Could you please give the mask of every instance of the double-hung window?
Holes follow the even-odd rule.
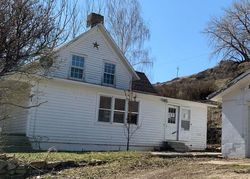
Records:
[[[84,76],[84,57],[75,55],[72,55],[71,69],[70,74],[70,78],[76,79],[79,80],[83,80]]]
[[[130,101],[128,104],[128,121],[127,121],[128,123],[137,125],[138,123],[139,107],[139,102],[135,101]]]
[[[114,86],[115,84],[115,64],[109,63],[104,63],[104,69],[103,80],[103,84],[105,85]]]
[[[112,97],[102,96],[100,97],[99,112],[99,116],[98,120],[102,122],[109,122],[111,121],[112,107]]]
[[[100,96],[99,111],[98,121],[102,122],[119,123],[123,124],[126,122],[128,123],[137,125],[138,124],[139,108],[139,102],[134,101],[130,102],[129,103],[126,99],[116,98],[114,97]],[[127,117],[127,122],[126,120]]]
[[[114,113],[114,115],[113,122],[120,123],[124,123],[125,119],[125,112],[126,100],[124,99],[115,98]]]

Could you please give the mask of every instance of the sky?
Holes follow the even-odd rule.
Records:
[[[212,50],[209,46],[208,39],[202,32],[211,18],[214,16],[218,17],[223,15],[223,10],[231,5],[235,1],[231,0],[156,0],[139,0],[142,7],[142,16],[150,28],[151,34],[151,39],[147,44],[151,49],[151,55],[154,59],[154,64],[152,69],[149,74],[150,81],[153,83],[167,81],[177,77],[177,68],[179,68],[179,77],[190,75],[214,66],[219,62],[220,58],[215,58],[211,59],[211,54]]]

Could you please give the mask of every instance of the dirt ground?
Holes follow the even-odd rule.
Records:
[[[229,159],[197,158],[181,158],[175,159],[164,159],[169,163],[165,165],[157,167],[153,166],[150,168],[138,167],[126,169],[127,170],[122,169],[121,170],[122,166],[117,167],[117,163],[109,164],[101,166],[95,166],[88,168],[83,168],[67,169],[55,174],[54,176],[50,175],[45,178],[75,178],[79,179],[84,178],[94,178],[117,179],[115,178],[124,179],[205,179],[203,178],[212,179],[245,179],[250,178],[250,160],[246,159],[239,159],[235,160]],[[113,172],[109,172],[109,170],[113,170]]]
[[[129,179],[200,179],[206,179],[204,178],[211,179],[250,179],[250,160],[244,159],[246,160],[240,159],[236,160],[214,159],[216,160],[210,159],[212,160],[203,159],[207,161],[197,161],[178,163],[172,166],[159,169],[144,171],[139,172],[131,174],[131,176],[123,177]]]

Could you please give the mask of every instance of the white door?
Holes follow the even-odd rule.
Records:
[[[180,111],[180,118],[179,135],[179,140],[186,141],[190,141],[191,137],[190,131],[191,125],[191,110],[186,108],[182,108]]]
[[[178,107],[176,106],[168,106],[166,123],[165,128],[165,140],[177,140],[178,138]]]

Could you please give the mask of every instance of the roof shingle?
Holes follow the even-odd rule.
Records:
[[[137,74],[140,78],[140,80],[133,81],[132,86],[132,90],[135,91],[146,93],[155,94],[153,95],[158,95],[157,91],[155,89],[151,83],[150,82],[146,75],[142,72],[140,72],[136,71]]]

